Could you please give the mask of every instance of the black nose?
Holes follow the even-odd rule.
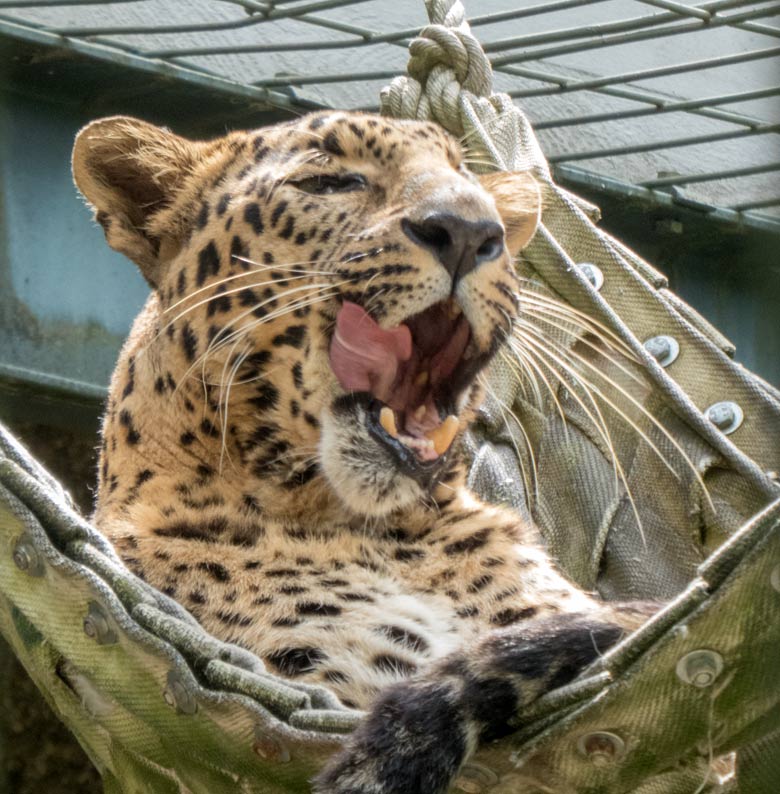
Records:
[[[414,242],[432,251],[451,276],[454,284],[481,264],[494,260],[500,256],[504,249],[504,232],[501,225],[493,221],[468,221],[454,214],[431,214],[418,223],[407,219],[402,220],[403,231]]]

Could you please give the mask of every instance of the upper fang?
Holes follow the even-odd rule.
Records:
[[[398,433],[394,411],[388,406],[383,406],[380,412],[379,422],[382,427],[388,434],[394,438],[398,438]]]

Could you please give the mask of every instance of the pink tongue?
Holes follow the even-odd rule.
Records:
[[[330,360],[331,366],[342,387],[348,390],[371,392],[383,402],[389,398],[390,389],[396,378],[399,364],[408,360],[412,352],[412,339],[410,329],[403,324],[390,329],[383,329],[357,304],[345,302],[337,315],[336,329],[330,350]]]

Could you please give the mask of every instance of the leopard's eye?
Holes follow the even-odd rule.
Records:
[[[366,180],[361,174],[346,174],[334,175],[322,174],[298,180],[290,180],[291,184],[298,189],[310,194],[323,195],[358,191],[366,188],[367,184]]]

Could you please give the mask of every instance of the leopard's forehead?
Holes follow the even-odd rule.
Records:
[[[392,119],[368,113],[325,111],[271,127],[257,130],[252,133],[254,150],[289,154],[309,150],[320,151],[335,158],[373,160],[385,166],[411,155],[417,157],[425,154],[446,160],[452,167],[458,167],[462,160],[461,148],[457,141],[439,125],[429,122]]]

